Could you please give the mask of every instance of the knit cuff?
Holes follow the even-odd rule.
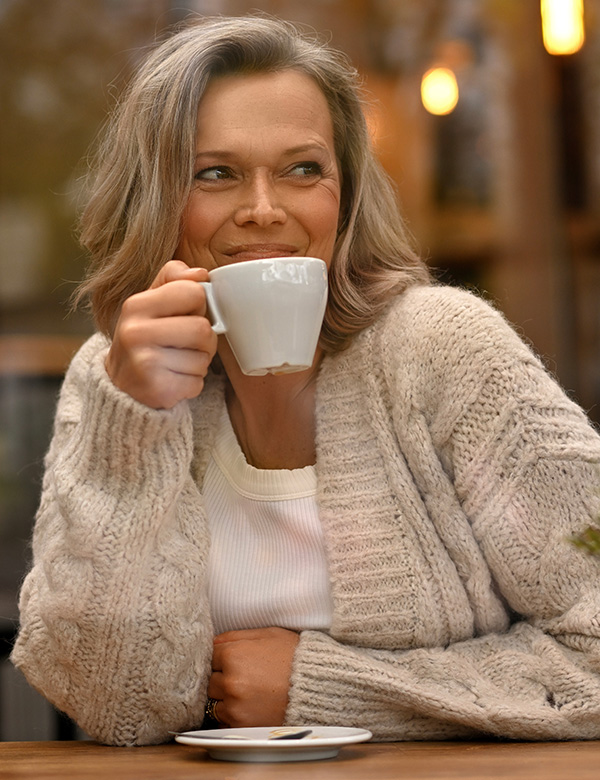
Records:
[[[302,633],[295,657],[285,723],[365,728],[372,731],[374,741],[421,740],[440,740],[473,736],[477,731],[468,727],[417,713],[408,703],[404,705],[398,695],[393,693],[394,683],[389,671],[375,671],[366,651],[356,647],[344,647],[324,633],[308,631]]]
[[[192,437],[192,420],[188,402],[184,400],[171,410],[154,410],[136,401],[113,384],[106,372],[104,364],[106,348],[98,349],[97,339],[94,348],[85,349],[75,360],[65,381],[58,409],[55,435],[48,458],[48,465],[65,500],[85,495],[95,503],[108,502],[140,502],[149,507],[155,501],[154,509],[168,505],[173,496],[177,495],[189,473],[193,450]]]

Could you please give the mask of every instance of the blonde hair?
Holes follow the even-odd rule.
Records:
[[[345,348],[352,336],[373,322],[391,299],[412,284],[429,282],[429,271],[412,247],[398,211],[393,187],[373,154],[363,111],[358,74],[343,55],[287,22],[270,18],[253,17],[204,19],[173,34],[151,54],[123,96],[115,112],[97,156],[92,194],[81,220],[81,241],[91,254],[90,272],[76,293],[77,302],[88,295],[97,327],[110,335],[125,298],[148,287],[164,263],[171,259],[179,240],[183,214],[192,183],[198,105],[210,81],[219,75],[298,70],[313,78],[327,99],[333,122],[335,147],[343,181],[340,226],[330,271],[330,291],[321,340],[324,350],[333,351]]]

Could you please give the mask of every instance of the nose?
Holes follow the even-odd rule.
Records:
[[[286,222],[286,212],[283,206],[279,201],[277,191],[273,182],[267,174],[256,174],[243,189],[243,195],[235,213],[235,224],[242,225],[248,223],[252,223],[262,227],[266,227],[272,224]]]

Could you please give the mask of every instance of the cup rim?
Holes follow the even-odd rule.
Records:
[[[283,256],[262,258],[258,258],[253,260],[244,260],[227,264],[210,270],[209,272],[209,276],[218,273],[226,271],[233,268],[242,267],[254,266],[271,263],[275,261],[317,261],[325,266],[327,265],[323,259],[312,256],[287,256]]]

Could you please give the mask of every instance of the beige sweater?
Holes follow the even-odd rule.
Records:
[[[369,727],[377,740],[434,739],[482,733],[520,739],[600,738],[600,563],[568,544],[565,537],[593,522],[600,504],[600,440],[579,408],[570,402],[500,315],[469,293],[444,287],[418,287],[407,291],[377,324],[361,334],[347,351],[325,359],[319,376],[317,403],[318,498],[328,554],[333,601],[331,632],[303,631],[293,669],[286,722]],[[169,731],[198,727],[202,722],[212,643],[205,574],[209,537],[201,492],[204,472],[223,401],[222,381],[212,375],[199,399],[160,413],[140,405],[113,387],[102,366],[107,341],[97,334],[82,348],[69,370],[60,399],[34,538],[34,564],[21,593],[22,626],[12,657],[31,683],[96,739],[113,744],[151,743],[169,739]]]

